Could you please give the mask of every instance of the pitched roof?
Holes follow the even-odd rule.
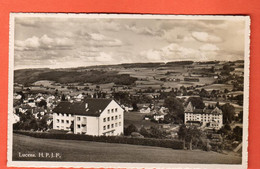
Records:
[[[193,112],[194,110],[193,106],[191,102],[189,102],[185,110],[185,112]]]
[[[209,109],[205,107],[204,109],[193,109],[192,113],[191,111],[186,111],[185,109],[185,113],[202,114],[213,114],[217,115],[222,114],[222,110],[217,107],[216,107],[213,109]]]
[[[79,115],[94,116],[99,117],[100,115],[109,104],[112,100],[113,99],[85,99],[84,101],[78,102],[66,102],[68,101],[60,102],[53,110],[53,112],[59,113],[63,113]],[[86,105],[87,103],[87,107],[86,109]]]

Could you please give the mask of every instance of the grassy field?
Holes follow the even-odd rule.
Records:
[[[124,126],[126,127],[130,125],[130,124],[134,124],[137,128],[141,128],[142,126],[150,128],[150,126],[154,126],[158,124],[153,122],[152,122],[149,120],[143,120],[143,119],[146,114],[143,114],[139,112],[125,112],[124,115]]]
[[[123,144],[105,143],[82,141],[63,140],[47,139],[41,139],[15,134],[13,136],[13,160],[16,161],[22,160],[25,161],[50,161],[49,159],[36,157],[34,158],[23,158],[18,156],[18,153],[27,153],[50,152],[61,153],[61,159],[52,159],[58,161],[92,162],[127,162],[150,163],[194,163],[217,164],[241,164],[241,157],[232,155],[226,155],[214,152],[208,152],[197,150],[192,151],[184,150],[175,150],[168,148],[164,148],[145,146],[129,145]]]

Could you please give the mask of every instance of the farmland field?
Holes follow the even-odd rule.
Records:
[[[35,157],[27,158],[19,157],[18,154],[19,152],[26,153],[49,152],[61,153],[61,159],[54,158],[53,160],[58,161],[94,162],[124,162],[159,163],[193,163],[216,164],[241,164],[241,157],[233,155],[227,155],[214,152],[207,152],[199,150],[190,151],[186,150],[175,150],[168,148],[164,148],[145,146],[130,145],[124,144],[105,143],[84,141],[66,140],[46,139],[34,138],[32,137],[15,134],[13,136],[13,160],[16,161],[22,160],[25,161],[27,160],[32,161],[50,161],[50,159]]]

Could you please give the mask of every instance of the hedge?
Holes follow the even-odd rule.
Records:
[[[120,136],[93,136],[89,135],[69,134],[58,133],[38,132],[26,131],[14,130],[14,133],[21,134],[38,138],[50,139],[54,139],[75,140],[79,140],[90,141],[101,142],[112,143],[129,144],[138,145],[151,146],[160,147],[176,149],[183,149],[183,142],[179,140],[164,139],[144,138],[135,138]]]

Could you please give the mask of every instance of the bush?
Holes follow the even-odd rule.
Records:
[[[160,147],[176,149],[183,149],[183,142],[179,140],[162,139],[144,138],[133,138],[129,137],[113,136],[92,136],[88,135],[70,134],[57,133],[39,132],[22,131],[14,130],[14,133],[21,134],[38,138],[51,139],[55,139],[74,140],[79,140],[90,141],[101,142],[112,143],[129,144],[138,145],[151,146]]]

